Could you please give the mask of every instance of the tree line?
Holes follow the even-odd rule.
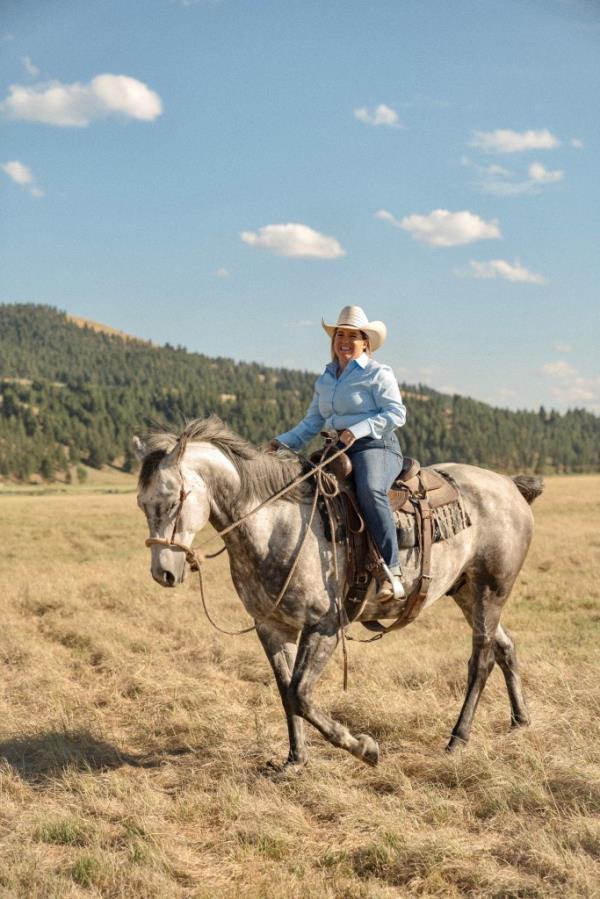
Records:
[[[69,479],[73,468],[82,476],[82,464],[95,467],[116,462],[127,471],[135,467],[130,437],[156,424],[163,424],[176,431],[188,420],[215,412],[235,430],[255,443],[261,443],[297,422],[304,414],[312,394],[315,374],[189,353],[183,347],[155,346],[146,342],[79,327],[53,307],[29,304],[0,305],[0,475],[25,481],[35,473],[49,480],[61,473]],[[408,411],[407,423],[400,434],[403,451],[427,464],[439,461],[460,461],[505,471],[576,472],[600,470],[600,418],[580,408],[562,414],[542,408],[536,412],[501,409],[464,397],[443,395],[423,385],[400,385]]]

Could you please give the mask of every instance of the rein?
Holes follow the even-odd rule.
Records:
[[[204,611],[208,620],[217,631],[230,636],[242,635],[253,631],[273,614],[283,600],[296,569],[307,537],[313,522],[319,495],[323,495],[332,527],[333,523],[330,502],[339,492],[337,484],[332,481],[323,469],[332,461],[346,451],[346,447],[326,456],[329,447],[325,445],[320,462],[298,477],[237,520],[205,540],[204,547],[217,537],[223,537],[238,527],[250,517],[271,503],[282,497],[310,477],[316,477],[316,484],[309,517],[299,546],[283,585],[276,598],[272,607],[259,623],[255,620],[254,625],[235,631],[229,631],[221,627],[212,619],[206,604],[201,568],[202,562],[219,556],[226,548],[226,544],[216,552],[209,554],[203,553],[201,546],[195,549],[180,542],[175,539],[183,505],[191,491],[185,491],[181,469],[179,471],[181,482],[178,506],[170,539],[151,537],[145,540],[145,546],[159,545],[184,552],[191,569],[198,572],[201,597]],[[344,690],[347,684],[347,656],[344,631],[341,627],[344,661]],[[339,573],[336,548],[334,543],[334,576],[339,586]],[[342,622],[342,608],[338,590],[336,601],[341,626]],[[326,484],[332,488],[326,490]]]

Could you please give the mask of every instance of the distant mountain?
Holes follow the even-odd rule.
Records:
[[[37,473],[48,479],[80,462],[97,467],[116,460],[127,469],[132,468],[131,435],[158,421],[178,430],[185,420],[217,413],[240,433],[258,444],[300,420],[311,398],[315,374],[189,353],[182,347],[159,347],[91,322],[72,318],[50,306],[28,305],[0,305],[0,475],[24,480]],[[404,452],[426,462],[456,460],[509,471],[587,471],[600,469],[600,418],[580,409],[561,415],[555,412],[511,412],[458,396],[446,396],[422,385],[415,386],[401,385],[409,419],[400,436]]]

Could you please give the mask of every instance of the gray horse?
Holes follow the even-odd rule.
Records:
[[[316,727],[327,740],[372,766],[378,764],[379,746],[369,734],[356,734],[324,712],[313,700],[313,690],[340,638],[340,621],[331,542],[326,540],[319,515],[310,520],[313,489],[310,481],[295,488],[293,492],[261,509],[225,537],[233,582],[243,604],[256,623],[256,631],[272,667],[287,719],[290,746],[287,765],[303,765],[307,760],[303,727],[304,719]],[[465,700],[447,748],[451,750],[468,741],[475,710],[488,677],[496,660],[503,671],[510,699],[512,727],[527,726],[529,719],[523,696],[513,640],[500,623],[501,612],[524,561],[534,531],[530,504],[544,489],[540,478],[521,476],[511,478],[468,465],[448,463],[435,467],[449,473],[460,489],[472,526],[432,548],[432,581],[426,607],[445,595],[452,595],[473,630],[473,641]],[[181,435],[152,433],[145,444],[134,439],[141,462],[138,502],[147,519],[151,537],[190,546],[196,533],[208,523],[220,531],[295,479],[302,471],[300,463],[258,450],[214,417],[189,423]],[[187,571],[186,553],[161,543],[151,546],[151,574],[162,587],[174,587],[183,582]],[[407,594],[418,581],[418,571],[413,550],[400,551]],[[292,581],[275,611],[273,607],[306,532],[306,537]],[[382,617],[369,603],[361,619]],[[397,610],[392,602],[385,617],[395,617]]]

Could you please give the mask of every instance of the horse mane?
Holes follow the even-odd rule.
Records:
[[[288,485],[303,471],[299,460],[277,456],[260,449],[231,430],[218,416],[211,414],[208,418],[189,421],[179,436],[165,430],[156,429],[146,435],[146,450],[139,476],[139,485],[143,488],[148,486],[163,458],[177,448],[177,458],[181,458],[188,443],[207,442],[219,449],[233,464],[240,478],[241,488],[238,497],[242,503],[255,501],[262,502]],[[285,495],[282,499],[297,502],[312,494],[312,487],[305,481]]]

